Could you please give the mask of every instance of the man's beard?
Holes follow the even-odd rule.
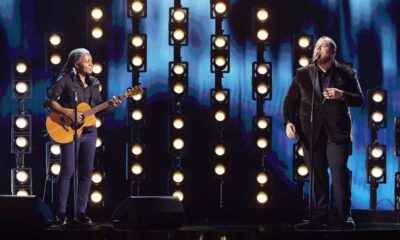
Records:
[[[321,57],[318,61],[319,64],[323,64],[327,63],[332,60],[332,57],[328,56],[326,57]]]

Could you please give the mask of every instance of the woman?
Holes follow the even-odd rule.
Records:
[[[67,110],[73,108],[75,104],[75,97],[77,97],[77,104],[84,102],[93,107],[103,102],[99,89],[99,80],[91,75],[93,67],[92,58],[88,50],[81,47],[70,52],[67,62],[63,67],[57,80],[48,90],[47,97],[45,104],[50,110],[63,115],[74,121],[74,113]],[[90,190],[92,173],[96,148],[97,130],[95,126],[84,128],[82,135],[77,139],[77,153],[78,157],[77,161],[79,165],[78,194],[77,208],[74,213],[75,220],[79,223],[88,224],[92,224],[92,220],[86,215],[85,211],[87,206],[88,196]],[[68,224],[68,220],[66,214],[66,208],[71,179],[73,175],[75,162],[74,155],[74,142],[61,145],[61,169],[58,180],[58,195],[56,223],[64,226]],[[83,122],[83,114],[79,112],[77,115],[77,123]],[[115,99],[110,104],[110,108],[117,105],[121,102]]]

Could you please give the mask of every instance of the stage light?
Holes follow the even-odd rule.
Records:
[[[184,174],[180,171],[175,171],[173,174],[172,178],[175,183],[179,185],[180,184],[184,181]]]
[[[301,146],[297,148],[297,154],[302,157],[304,157],[304,148]]]
[[[182,129],[184,126],[184,122],[182,118],[178,117],[173,120],[173,124],[174,128],[178,129]]]
[[[142,47],[144,42],[144,41],[142,37],[143,36],[137,35],[136,35],[132,37],[132,45],[137,48]]]
[[[258,20],[262,22],[266,21],[267,20],[269,15],[267,10],[265,9],[260,9],[258,10],[256,15]]]
[[[222,164],[217,164],[214,169],[214,171],[217,175],[221,176],[225,174],[226,170],[226,167]]]
[[[94,172],[92,175],[92,181],[94,184],[98,184],[102,182],[103,180],[103,175],[99,172]]]
[[[59,34],[56,33],[52,34],[49,38],[49,40],[50,44],[54,46],[54,47],[59,46],[62,40],[61,36]]]
[[[137,121],[141,120],[143,118],[143,114],[142,111],[141,111],[137,109],[138,110],[134,110],[131,115],[132,119],[136,120]]]
[[[61,170],[61,165],[58,163],[54,163],[50,166],[50,170],[53,175],[58,176]]]
[[[137,55],[136,55],[132,58],[132,64],[136,67],[138,68],[142,66],[143,64],[143,58],[141,56]]]
[[[230,90],[228,89],[212,89],[210,90],[211,110],[211,117],[212,115],[215,121],[214,124],[222,125],[226,124],[227,120],[229,119],[230,103],[229,99],[230,97]]]
[[[26,129],[29,125],[29,124],[28,120],[24,117],[18,117],[17,119],[16,117],[15,123],[16,127],[21,130]]]
[[[226,150],[224,146],[225,145],[220,144],[216,146],[214,150],[215,154],[218,156],[222,156],[224,155]]]
[[[301,36],[298,40],[298,45],[302,48],[307,48],[309,47],[311,43],[311,39],[310,38],[305,36]]]
[[[184,140],[180,138],[178,138],[173,141],[173,146],[176,150],[180,150],[183,149],[184,145]]]
[[[22,149],[27,147],[28,145],[28,140],[27,138],[23,136],[20,136],[16,138],[15,141],[16,145],[20,148]]]
[[[96,118],[96,123],[95,124],[96,128],[100,128],[102,126],[102,122],[101,118],[97,117]]]
[[[98,136],[96,140],[96,148],[98,148],[102,146],[103,142],[101,138],[101,137]]]
[[[58,144],[52,144],[50,148],[50,152],[54,155],[56,156],[60,155],[61,151],[60,145]]]
[[[376,103],[381,103],[384,99],[385,97],[383,93],[379,91],[375,92],[374,92],[372,96],[373,101]]]
[[[258,61],[257,62],[253,62],[252,67],[252,96],[253,100],[262,99],[266,100],[270,100],[272,97],[271,90],[272,92],[272,75],[271,71],[272,67],[272,63],[270,62]]]
[[[139,175],[143,172],[143,168],[141,164],[137,163],[134,163],[131,168],[131,172],[135,175]]]
[[[313,51],[313,47],[312,45],[313,35],[302,34],[300,35],[296,35],[294,36],[293,45],[293,57],[294,61],[293,68],[293,72],[296,72],[298,68],[307,66],[310,64],[310,60],[312,57]]]
[[[185,37],[186,34],[185,33],[182,29],[178,29],[174,30],[173,34],[173,38],[177,41],[182,41]]]
[[[230,36],[228,35],[216,35],[212,34],[211,37],[210,45],[211,51],[210,56],[211,54],[211,72],[215,74],[216,71],[226,73],[230,71]]]
[[[308,168],[305,164],[300,164],[302,165],[298,166],[297,170],[297,174],[303,177],[306,177],[308,174],[309,173]]]
[[[216,101],[221,102],[225,101],[227,97],[226,93],[224,91],[220,90],[221,91],[217,91],[214,96]]]
[[[173,70],[174,74],[178,75],[182,75],[185,71],[185,69],[184,65],[183,65],[179,63],[178,63],[173,66]]]
[[[99,92],[101,93],[103,91],[103,87],[101,83],[99,85]]]
[[[188,19],[189,9],[187,8],[180,8],[182,7],[176,8],[177,7],[173,8],[170,8],[169,11],[169,38],[168,42],[170,46],[177,45],[186,46],[188,43]]]
[[[179,200],[180,201],[182,202],[184,199],[184,195],[182,191],[177,190],[173,192],[172,196],[177,197]]]
[[[256,68],[256,70],[259,75],[263,75],[267,74],[269,70],[268,66],[264,63],[260,63]]]
[[[266,184],[268,181],[268,175],[264,172],[260,172],[259,174],[258,172],[256,179],[259,184],[262,185]]]
[[[97,204],[101,202],[103,200],[103,196],[100,191],[93,191],[90,197],[92,202]]]
[[[134,144],[131,148],[131,152],[136,156],[138,156],[142,154],[143,150],[142,146],[139,144]]]
[[[139,14],[144,10],[144,4],[142,2],[138,1],[133,1],[131,5],[131,8],[134,13]]]
[[[23,62],[18,62],[16,65],[16,70],[19,74],[23,74],[27,72],[28,68],[27,64]]]
[[[21,171],[17,171],[16,176],[16,178],[19,183],[20,184],[24,184],[28,182],[29,180],[29,175],[26,171],[22,170]]]
[[[268,31],[265,29],[261,29],[259,30],[258,30],[257,34],[257,38],[261,41],[266,41],[269,35]]]
[[[266,204],[268,201],[268,196],[265,192],[261,191],[257,194],[257,202],[261,204]]]
[[[384,116],[381,112],[377,111],[373,112],[371,116],[371,120],[378,124],[379,124],[384,120]]]
[[[382,128],[386,128],[387,122],[387,115],[386,117],[387,109],[387,92],[386,90],[376,89],[368,89],[367,93],[368,97],[368,127],[371,128],[375,129]],[[372,139],[373,142],[376,139]]]
[[[99,74],[103,71],[103,68],[101,64],[97,63],[96,63],[94,64],[93,65],[93,72],[98,75]]]
[[[376,179],[378,179],[382,177],[383,175],[383,169],[381,167],[377,166],[373,167],[370,171],[370,174]]]
[[[268,140],[266,138],[262,137],[261,137],[257,139],[257,145],[260,149],[264,149],[267,148],[268,144]]]
[[[215,59],[215,65],[220,68],[222,68],[226,66],[227,61],[225,57],[221,56],[217,56]]]
[[[142,100],[143,96],[143,94],[137,94],[132,97],[132,98],[134,101],[138,101]]]
[[[386,146],[382,144],[374,143],[368,145],[367,150],[366,167],[367,165],[367,182],[370,184],[385,183],[386,181]]]
[[[59,65],[61,63],[62,59],[60,55],[58,54],[52,54],[50,58],[50,62],[54,65]]]
[[[176,22],[180,22],[184,20],[186,16],[186,12],[181,9],[175,9],[173,13],[173,18]]]
[[[100,39],[103,35],[103,31],[100,27],[96,27],[94,28],[93,28],[91,33],[93,38],[98,39]]]
[[[214,6],[214,10],[216,14],[217,15],[221,15],[225,14],[226,10],[227,12],[227,7],[226,3],[222,2],[217,2]]]
[[[382,149],[383,148],[377,147],[373,147],[370,152],[372,157],[376,159],[378,159],[382,157],[384,153]]]
[[[181,83],[177,83],[173,86],[173,90],[177,95],[178,93],[178,95],[183,93],[184,91],[184,87]]]
[[[29,91],[29,87],[27,83],[25,82],[18,82],[17,84],[16,82],[15,88],[16,92],[20,94],[24,94],[28,92]]]
[[[91,12],[91,17],[92,15],[93,20],[97,21],[101,20],[102,16],[103,18],[103,13],[102,9],[95,7],[97,8],[93,8]]]
[[[257,126],[259,129],[263,129],[263,130],[267,128],[269,125],[268,120],[262,117],[258,119],[257,122]]]
[[[218,122],[222,122],[226,119],[226,115],[224,111],[221,110],[216,112],[214,118],[215,116],[215,118]]]
[[[19,196],[29,196],[29,192],[27,190],[23,189],[19,190],[18,190],[16,195]]]
[[[298,61],[298,64],[302,67],[308,66],[310,63],[309,57],[308,59],[306,56],[301,56]]]
[[[216,36],[214,40],[214,46],[219,49],[222,49],[226,47],[227,45],[227,39],[225,37],[221,36]]]
[[[268,93],[268,86],[264,83],[259,83],[257,87],[257,91],[260,95],[264,95]]]

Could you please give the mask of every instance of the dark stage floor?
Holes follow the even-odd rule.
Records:
[[[114,228],[111,223],[101,223],[95,225],[90,228],[62,228],[58,226],[53,226],[42,229],[28,229],[24,228],[14,229],[1,227],[0,235],[0,239],[52,239],[56,240],[71,239],[77,240],[84,239],[103,240],[144,239],[162,239],[203,240],[219,240],[244,239],[248,240],[265,239],[362,239],[372,239],[376,240],[381,239],[400,239],[400,224],[359,223],[356,229],[350,230],[335,230],[331,229],[308,231],[302,231],[295,229],[293,225],[276,224],[264,225],[188,225],[176,230],[143,230],[139,231],[135,230],[123,230]]]

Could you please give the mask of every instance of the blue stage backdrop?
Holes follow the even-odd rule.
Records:
[[[265,103],[265,113],[273,117],[272,153],[268,155],[268,162],[279,180],[289,190],[295,191],[295,184],[292,180],[292,141],[286,138],[282,113],[283,101],[292,80],[292,43],[294,34],[305,33],[318,37],[324,35],[331,36],[338,44],[339,58],[352,63],[358,74],[365,96],[368,88],[380,87],[388,90],[388,124],[386,129],[379,132],[379,141],[387,146],[387,183],[378,188],[378,209],[392,209],[394,194],[394,173],[399,169],[398,160],[394,155],[393,117],[400,116],[399,49],[399,1],[351,0],[347,1],[325,0],[318,1],[314,0],[294,1],[285,0],[271,1],[231,0],[230,16],[223,26],[227,34],[231,34],[231,72],[223,77],[223,86],[231,90],[231,124],[238,137],[229,140],[239,142],[242,148],[252,149],[251,129],[256,103],[251,98],[251,64],[256,58],[256,48],[251,41],[251,5],[261,2],[271,5],[272,33],[273,41],[264,54],[273,64],[273,98]],[[30,0],[0,0],[0,47],[1,51],[0,96],[1,103],[0,120],[1,133],[0,144],[1,193],[9,193],[10,170],[15,164],[14,157],[10,153],[10,118],[17,110],[17,101],[11,99],[12,63],[22,56],[32,60],[33,98],[26,100],[26,109],[33,114],[34,127],[34,153],[27,157],[27,165],[33,167],[35,192],[41,195],[44,177],[44,140],[40,131],[44,129],[45,111],[42,105],[47,88],[51,82],[51,75],[44,70],[44,33],[54,29],[64,31],[70,47],[86,47],[85,35],[86,21],[85,13],[86,1],[74,0],[57,1],[53,0],[38,1]],[[185,101],[207,117],[209,109],[209,91],[214,85],[214,75],[210,73],[210,57],[209,42],[215,26],[209,15],[209,0],[196,1],[182,0],[182,4],[190,10],[189,46],[182,48],[183,59],[190,63],[189,78],[189,95]],[[164,111],[168,112],[172,103],[168,95],[168,62],[173,60],[173,48],[168,45],[168,8],[174,5],[172,0],[148,0],[148,16],[142,22],[141,31],[148,35],[148,71],[140,76],[142,85],[148,89],[148,102],[156,110],[166,106]],[[127,15],[126,0],[107,1],[109,25],[107,51],[109,58],[107,97],[123,93],[131,84],[131,76],[127,71],[127,36],[131,31],[131,23]],[[367,125],[367,108],[365,102],[362,107],[351,110],[353,118],[353,152],[348,164],[352,172],[352,208],[363,209],[369,208],[369,186],[366,182],[366,172],[365,167],[366,147],[370,140]],[[120,131],[125,127],[127,115],[127,105],[125,101],[119,108],[110,112],[107,117],[107,132]],[[255,165],[245,154],[233,160],[239,161],[238,165]],[[166,141],[166,134],[153,132],[153,138],[160,138],[159,142]],[[124,151],[124,146],[109,146],[108,151]],[[120,159],[113,159],[115,165],[123,165],[124,159],[122,152]],[[119,177],[123,173],[108,173],[108,178]],[[166,119],[161,119],[154,124],[167,125]],[[208,159],[189,159],[185,161],[203,161],[207,165]],[[168,159],[148,159],[154,162],[166,161],[168,166]],[[163,194],[165,190],[153,190],[152,194]],[[194,171],[211,171],[208,167],[204,167]],[[236,172],[240,179],[240,169],[232,168]],[[123,167],[114,167],[122,172]],[[94,60],[97,52],[92,52]],[[201,151],[211,151],[206,148]]]

